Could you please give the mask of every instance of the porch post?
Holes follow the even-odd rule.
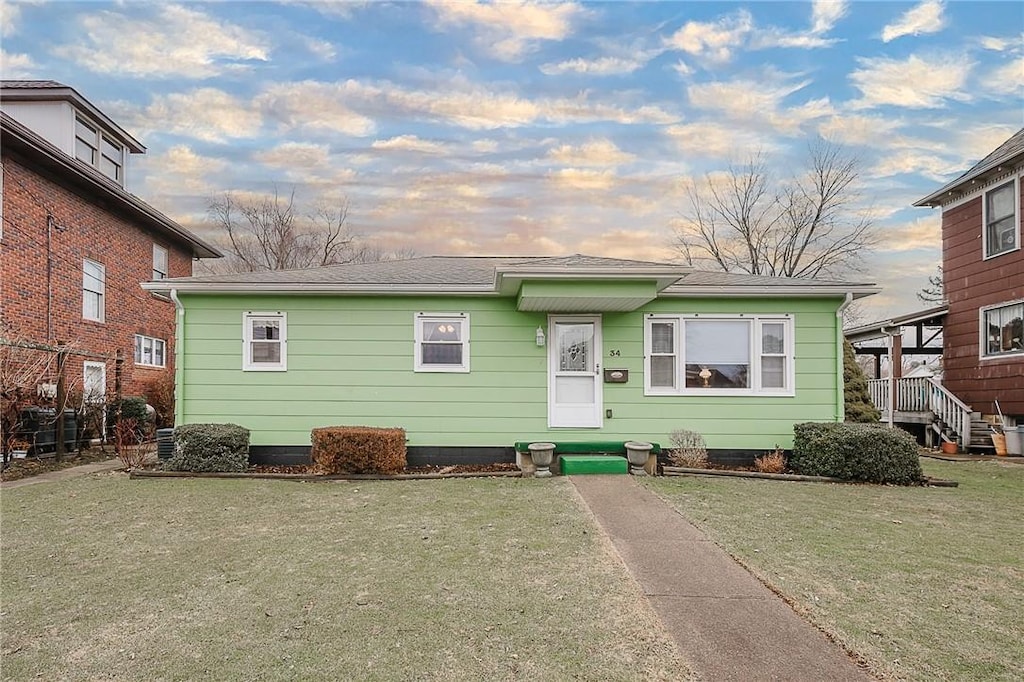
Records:
[[[894,360],[893,345],[894,347],[893,335],[886,333],[887,354],[889,362],[889,369],[887,381],[888,406],[887,423],[889,429],[894,428],[895,396]]]

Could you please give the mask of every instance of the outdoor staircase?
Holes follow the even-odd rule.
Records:
[[[958,442],[962,450],[994,450],[990,437],[991,431],[988,423],[982,420],[980,413],[974,411],[932,377],[908,377],[895,379],[890,387],[890,379],[876,379],[868,381],[872,401],[882,414],[882,422],[890,421],[890,404],[894,403],[895,410],[891,417],[893,423],[922,423],[929,424],[928,432],[935,435],[939,442]],[[890,401],[890,389],[893,395]]]

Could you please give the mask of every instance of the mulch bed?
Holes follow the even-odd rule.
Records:
[[[94,463],[108,460],[116,456],[111,448],[103,452],[98,448],[90,448],[83,451],[66,454],[60,462],[53,455],[36,458],[14,459],[10,460],[9,466],[0,473],[0,481],[12,481],[38,475],[44,473],[81,465]]]
[[[519,471],[514,463],[496,463],[485,465],[463,465],[406,467],[402,473],[409,474],[447,474],[504,472]],[[292,474],[313,475],[317,473],[311,465],[256,465],[249,467],[249,472],[258,473]]]

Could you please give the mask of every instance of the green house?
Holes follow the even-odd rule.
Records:
[[[843,420],[841,311],[851,300],[877,292],[872,285],[701,272],[677,265],[573,255],[568,257],[428,257],[397,261],[162,280],[143,284],[146,290],[171,297],[179,310],[175,348],[176,423],[233,422],[251,429],[253,461],[294,461],[308,456],[311,428],[328,425],[398,426],[407,431],[410,463],[511,461],[516,441],[577,441],[646,440],[667,444],[669,432],[682,428],[702,433],[712,454],[751,455],[791,445],[794,422]]]

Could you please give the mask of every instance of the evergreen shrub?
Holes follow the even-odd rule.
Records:
[[[918,484],[924,479],[918,456],[918,447],[914,437],[900,429],[890,430],[881,425],[844,422],[840,423],[803,423],[794,425],[794,446],[788,462],[791,469],[799,474],[840,478],[845,480],[906,485]]]
[[[311,457],[316,473],[327,475],[340,474],[391,474],[400,472],[406,468],[406,432],[400,428],[384,428],[357,426],[331,426],[313,429]]]
[[[173,434],[174,444],[174,454],[163,464],[166,470],[201,472],[240,472],[248,469],[249,430],[234,424],[188,424],[176,427]]]

